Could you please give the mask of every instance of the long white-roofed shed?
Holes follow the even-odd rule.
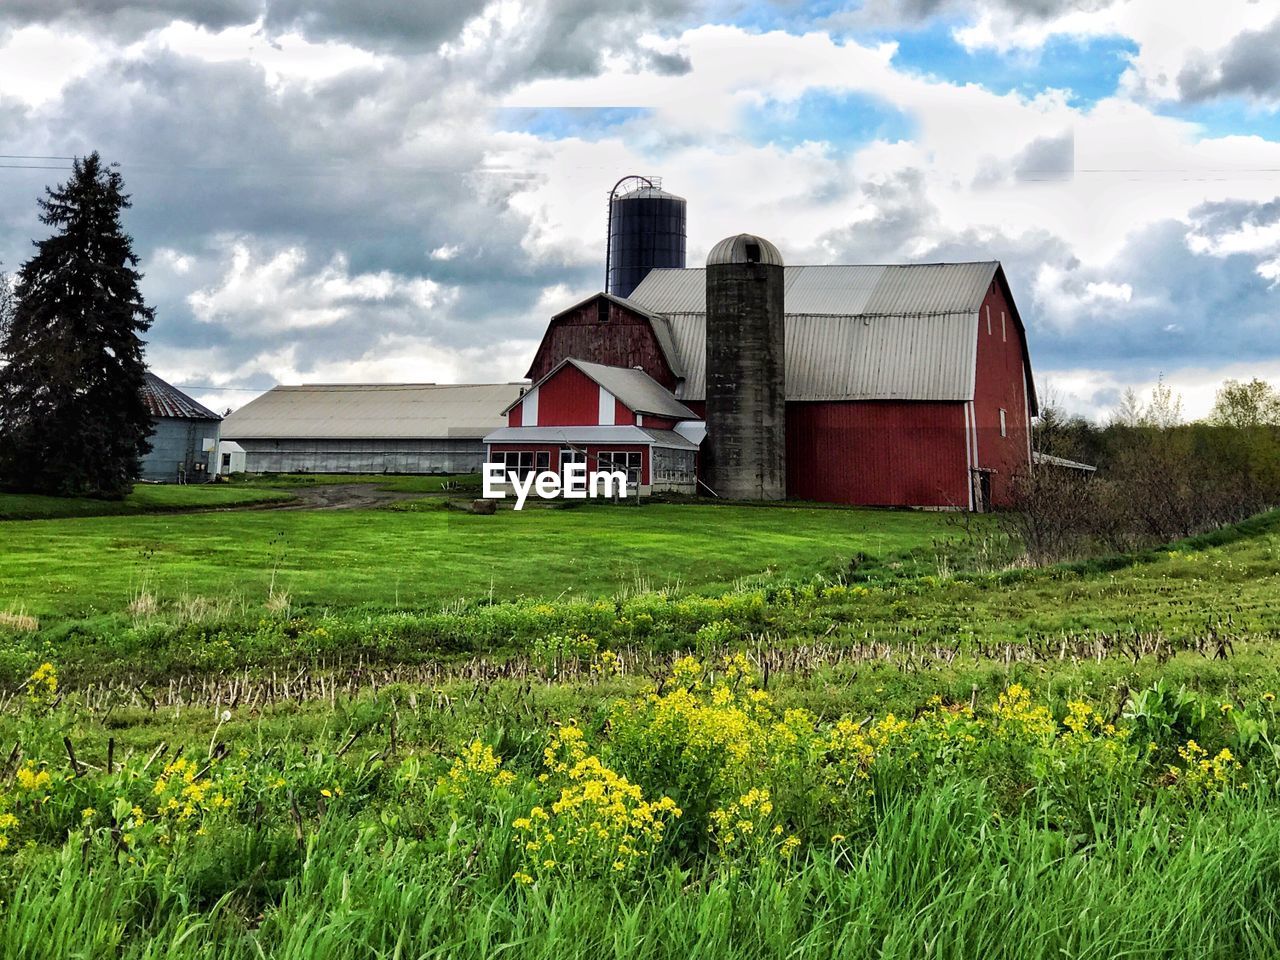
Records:
[[[278,386],[230,414],[223,423],[222,439],[238,443],[244,449],[246,472],[456,474],[478,472],[485,455],[484,435],[506,423],[501,411],[519,398],[523,383],[479,384],[342,384]]]

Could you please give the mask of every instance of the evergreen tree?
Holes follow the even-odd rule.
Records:
[[[37,252],[17,273],[16,304],[0,352],[9,362],[0,372],[0,482],[14,489],[62,495],[121,497],[130,490],[148,446],[151,420],[142,395],[145,371],[142,335],[153,321],[153,312],[143,301],[132,240],[123,230],[119,214],[131,205],[118,170],[104,164],[97,153],[75,162],[71,179],[40,200],[42,222],[57,232],[36,244]]]

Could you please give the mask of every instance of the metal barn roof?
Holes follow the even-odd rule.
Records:
[[[220,416],[148,371],[145,375],[145,380],[142,393],[144,402],[152,418],[162,418],[208,420],[222,420]]]
[[[996,261],[946,264],[800,266],[784,267],[786,315],[786,379],[788,400],[899,400],[962,401],[974,398],[978,311],[1000,265]],[[705,398],[706,274],[704,268],[652,270],[628,299],[651,313],[666,315],[678,361],[685,369],[685,380],[676,395],[685,401]]]
[[[221,434],[224,439],[407,439],[480,438],[506,422],[501,411],[519,397],[524,383],[502,383],[494,384],[386,384],[277,386],[225,418]]]
[[[698,419],[698,415],[676,399],[670,392],[642,369],[613,366],[567,357],[559,362],[546,374],[530,386],[529,391],[539,387],[553,377],[567,364],[572,364],[596,384],[602,387],[635,413],[654,415],[675,420]],[[502,411],[504,415],[522,399],[523,394]]]
[[[683,404],[676,400],[668,390],[642,370],[607,365],[568,358],[566,362],[571,363],[634,412],[653,415],[677,420],[696,419],[697,415]]]
[[[671,449],[698,450],[698,445],[675,431],[625,425],[594,426],[502,427],[491,432],[483,438],[486,443],[544,443],[596,445],[621,444],[650,444]]]

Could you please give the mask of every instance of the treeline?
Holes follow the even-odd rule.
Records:
[[[1035,448],[1042,454],[1096,466],[1096,473],[1041,464],[1017,482],[1017,509],[1004,514],[1001,521],[1023,542],[1032,561],[1046,562],[1141,549],[1206,532],[1280,505],[1280,393],[1262,380],[1224,383],[1210,416],[1201,422],[1182,423],[1180,400],[1163,383],[1145,405],[1129,392],[1111,421],[1100,425],[1079,417],[1066,417],[1051,406],[1044,409],[1035,430]]]

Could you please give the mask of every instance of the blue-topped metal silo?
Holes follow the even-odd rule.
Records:
[[[653,267],[685,268],[686,264],[687,203],[685,199],[661,190],[661,179],[636,176],[630,176],[618,181],[610,196],[606,291],[616,296],[627,298]]]

